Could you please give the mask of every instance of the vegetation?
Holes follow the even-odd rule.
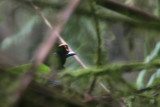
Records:
[[[160,41],[159,33],[160,21],[160,4],[158,0],[153,1],[149,0],[75,0],[1,0],[0,3],[0,70],[0,78],[0,107],[53,107],[133,107],[159,107],[160,91]],[[43,62],[51,51],[55,49],[57,43],[68,44],[70,51],[76,52],[76,56],[67,58],[64,69],[59,70],[54,68],[55,60],[53,59],[54,63],[52,67],[46,66]]]

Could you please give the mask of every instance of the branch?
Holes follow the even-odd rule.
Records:
[[[44,14],[40,11],[39,7],[35,5],[32,3],[31,2],[32,5],[35,9],[40,15],[44,21],[47,26],[51,29],[53,29],[53,27],[49,21],[47,19]],[[83,68],[88,68],[86,66],[80,59],[77,55],[74,55],[74,57],[76,60]],[[67,44],[65,40],[61,37],[59,33],[57,33],[56,36],[57,36],[61,43],[66,44]],[[69,47],[72,52],[73,50]]]
[[[112,10],[127,16],[129,17],[143,21],[147,21],[156,22],[158,21],[159,23],[160,19],[159,18],[153,15],[140,10],[130,6],[128,6],[122,3],[118,2],[114,0],[103,0],[102,2],[102,0],[99,2],[96,3],[98,4]]]
[[[112,14],[106,15],[106,13],[105,11],[101,12],[97,12],[97,18],[98,18],[105,21],[121,22],[129,24],[130,26],[137,27],[147,28],[148,27],[154,29],[159,29],[160,26],[158,17],[157,17],[153,15],[140,10],[126,5],[115,1],[108,0],[106,1],[100,2],[98,6],[103,6],[116,12],[122,14]],[[42,8],[46,8],[49,7],[53,9],[59,9],[63,6],[59,4],[55,4],[48,2],[34,1],[32,2]],[[83,15],[89,17],[93,17],[93,13],[85,7],[81,8],[82,7],[78,7],[75,12],[75,14],[79,15]],[[30,4],[28,1],[24,1],[25,5]],[[109,7],[107,3],[111,4],[111,6],[113,5],[113,7]],[[150,21],[146,21],[147,18]],[[118,6],[118,10],[117,8],[116,6]],[[121,16],[124,15],[126,16]],[[152,22],[154,21],[155,23]],[[107,5],[105,5],[106,3]],[[142,12],[142,16],[141,14]],[[126,11],[123,11],[124,10]],[[139,20],[136,20],[137,19]]]
[[[117,65],[115,64],[107,65],[99,67],[84,69],[77,70],[71,71],[65,71],[62,73],[61,74],[62,78],[64,76],[78,77],[94,74],[95,75],[105,75],[109,74],[113,73],[111,74],[115,73],[115,75],[119,75],[125,72],[139,71],[140,70],[144,69],[144,68],[149,70],[154,69],[156,69],[160,67],[160,62],[156,61],[157,62],[146,63],[140,62],[128,64],[121,64]]]
[[[97,83],[108,93],[110,93],[110,90],[107,88],[105,86],[102,82]]]
[[[100,27],[99,19],[97,17],[96,10],[97,12],[96,6],[96,2],[91,2],[90,5],[94,20],[96,33],[97,39],[97,58],[96,62],[97,66],[98,66],[102,65],[101,60],[102,60],[101,56],[102,58],[101,52],[102,54],[102,47],[101,49],[102,45],[102,40],[101,36]]]
[[[52,43],[53,45],[56,39],[57,38],[61,38],[60,35],[59,35],[62,30],[64,25],[65,25],[68,20],[70,16],[73,11],[77,6],[79,2],[79,0],[73,1],[75,0],[70,0],[73,2],[65,8],[64,8],[62,12],[61,10],[61,13],[56,16],[58,16],[57,19],[57,25],[54,27],[52,27],[50,23],[49,23],[46,18],[45,22],[48,22],[47,25],[50,24],[50,28],[52,28],[51,31],[50,36],[46,38],[37,51],[37,53],[35,55],[36,62],[43,62],[43,61],[47,55],[50,50],[51,50],[52,46]],[[41,14],[43,15],[42,12]],[[62,40],[61,41],[62,43]]]
[[[92,1],[91,3],[90,1],[90,5],[94,20],[96,33],[97,39],[97,54],[96,65],[98,66],[102,65],[102,47],[101,49],[102,45],[102,41],[100,29],[99,19],[97,18],[96,9],[96,2]],[[97,76],[94,76],[93,80],[88,91],[88,93],[90,96],[93,91],[94,90],[97,79]]]

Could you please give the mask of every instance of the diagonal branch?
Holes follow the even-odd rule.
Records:
[[[160,21],[159,18],[151,14],[138,9],[130,6],[128,6],[122,3],[116,2],[118,1],[110,0],[101,0],[97,1],[97,6],[106,7],[104,8],[112,10],[114,11],[121,14],[112,14],[106,15],[106,13],[105,11],[101,12],[97,12],[97,18],[101,19],[102,20],[108,21],[121,22],[127,23],[133,26],[138,27],[146,28],[147,27],[154,29],[159,29],[160,24],[158,22]],[[38,1],[37,0],[32,2],[36,4],[36,5],[42,8],[49,7],[51,7],[53,9],[59,9],[63,6],[60,4],[54,4],[54,3]],[[84,15],[88,17],[93,17],[93,15],[91,11],[85,7],[78,7],[75,12],[76,15]],[[29,1],[24,1],[25,4],[29,4]],[[156,23],[153,23],[154,22]]]
[[[45,16],[41,11],[39,7],[32,3],[31,3],[34,8],[40,15],[44,21],[47,26],[51,29],[53,29],[53,27],[50,22],[49,22]],[[83,68],[88,68],[86,66],[77,55],[74,55],[74,57],[77,61]],[[65,40],[61,37],[59,33],[56,33],[56,35],[60,41],[61,43],[66,44],[67,44]],[[73,51],[71,48],[69,49],[72,51]]]
[[[160,21],[160,19],[157,17],[153,15],[140,10],[130,6],[128,6],[122,3],[118,2],[114,0],[102,0],[99,2],[97,2],[97,4],[112,10],[125,15],[130,17],[133,18],[143,21],[148,21],[155,22]]]
[[[36,62],[43,62],[43,61],[52,47],[53,46],[48,44],[54,44],[55,41],[53,41],[57,39],[55,38],[60,38],[60,35],[59,35],[63,28],[63,27],[66,23],[70,16],[72,12],[75,8],[77,5],[79,1],[80,0],[77,0],[73,2],[73,0],[70,1],[72,1],[71,5],[70,5],[63,9],[63,10],[60,14],[56,15],[58,16],[57,18],[57,22],[58,24],[54,27],[51,26],[51,25],[47,20],[44,15],[41,13],[41,15],[43,15],[43,19],[45,19],[45,24],[46,22],[48,26],[49,24],[49,28],[51,28],[51,31],[50,36],[45,39],[43,43],[40,47],[41,48],[43,48],[38,50],[37,51],[36,58],[34,58],[38,61]],[[62,43],[65,42],[61,39],[60,39]],[[42,50],[44,49],[47,51]],[[52,43],[49,43],[50,42]],[[40,58],[42,59],[39,59]]]
[[[110,90],[107,88],[105,86],[102,82],[97,83],[108,93],[110,93]]]

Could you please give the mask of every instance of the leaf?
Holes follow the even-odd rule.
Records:
[[[148,87],[154,84],[155,82],[155,85],[157,81],[156,80],[160,79],[160,69],[159,69],[153,74],[152,75],[147,85],[147,87]]]
[[[144,69],[139,73],[137,80],[137,83],[136,84],[138,89],[140,89],[144,87],[145,85],[144,81],[143,81],[146,73],[147,71],[148,70]]]
[[[31,64],[23,64],[25,65],[21,65],[8,69],[9,72],[13,72],[19,74],[21,74],[22,72],[22,74],[28,71],[28,69],[33,65]],[[49,67],[44,64],[39,64],[37,67],[36,73],[37,72],[39,74],[48,74],[51,70]]]
[[[160,42],[158,42],[153,50],[150,55],[148,55],[145,59],[145,63],[148,63],[152,61],[158,59],[156,58],[160,57],[160,53],[159,55],[160,51]],[[139,74],[137,79],[137,83],[136,84],[138,89],[144,88],[145,86],[144,82],[144,78],[147,72],[146,68],[145,70],[144,68]],[[152,79],[154,77],[153,75]],[[151,78],[150,82],[152,80]]]
[[[160,54],[160,42],[158,42],[155,47],[154,49],[151,53],[151,54],[146,57],[145,61],[146,63],[150,62],[158,57],[160,57],[159,52]]]

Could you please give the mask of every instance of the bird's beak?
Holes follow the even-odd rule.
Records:
[[[74,52],[68,52],[67,54],[68,58],[70,56],[76,55],[76,53]]]

